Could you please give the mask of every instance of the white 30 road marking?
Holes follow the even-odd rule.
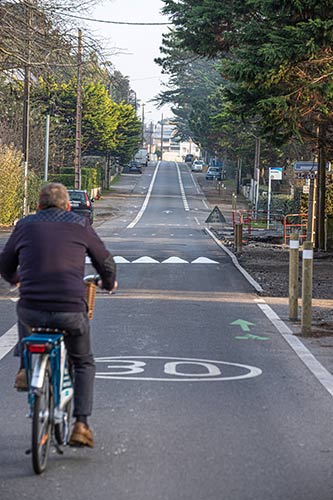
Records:
[[[140,220],[148,204],[152,191],[157,174],[160,164],[160,162],[158,162],[153,175],[147,194],[143,204],[140,210],[135,218],[127,227],[129,229],[135,227],[135,226]]]
[[[190,210],[187,199],[185,193],[184,186],[182,180],[178,163],[175,162],[177,170],[179,183],[180,187],[181,194],[184,206],[185,211],[189,211]]]
[[[94,362],[106,365],[108,371],[96,372],[96,379],[138,380],[143,381],[182,382],[223,381],[239,380],[257,377],[262,374],[262,370],[256,367],[242,364],[213,360],[191,358],[148,356],[117,356],[113,357],[104,357],[96,358]],[[225,371],[230,370],[229,374],[222,375],[222,367]],[[154,371],[157,372],[157,376],[150,376]],[[148,372],[147,376],[144,372]]]

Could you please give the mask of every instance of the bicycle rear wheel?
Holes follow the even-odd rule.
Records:
[[[52,422],[53,402],[53,398],[50,379],[50,367],[48,366],[46,370],[42,388],[39,394],[35,394],[32,422],[32,456],[33,468],[36,474],[41,474],[46,468],[49,450],[52,434]]]

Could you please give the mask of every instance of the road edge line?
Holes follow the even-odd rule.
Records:
[[[159,167],[161,162],[159,160],[156,167],[154,172],[153,177],[149,186],[147,194],[142,206],[138,213],[131,223],[126,226],[126,229],[130,229],[134,227],[140,220],[148,204],[151,194],[155,181]]]
[[[263,292],[263,289],[259,283],[255,280],[252,277],[239,263],[237,258],[228,248],[224,246],[210,230],[211,229],[205,228],[205,230],[209,235],[215,242],[231,259],[234,265],[255,289],[258,292]]]
[[[293,350],[298,357],[314,376],[333,398],[333,376],[317,359],[298,337],[295,336],[292,331],[267,303],[263,304],[257,304],[258,306],[288,344]]]

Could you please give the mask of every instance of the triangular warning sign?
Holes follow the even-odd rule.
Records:
[[[218,207],[219,206],[215,206],[205,222],[208,223],[225,223],[226,221],[224,216]]]

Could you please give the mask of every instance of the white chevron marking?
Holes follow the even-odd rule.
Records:
[[[130,261],[121,256],[114,256],[114,261],[117,263],[130,263]]]
[[[158,263],[160,262],[148,256],[143,256],[131,262],[134,263]]]
[[[164,263],[187,263],[189,262],[185,260],[175,256],[171,257],[169,257],[169,258],[161,262]]]
[[[191,262],[193,264],[199,263],[210,264],[218,264],[218,262],[208,258],[204,257],[200,257]]]

